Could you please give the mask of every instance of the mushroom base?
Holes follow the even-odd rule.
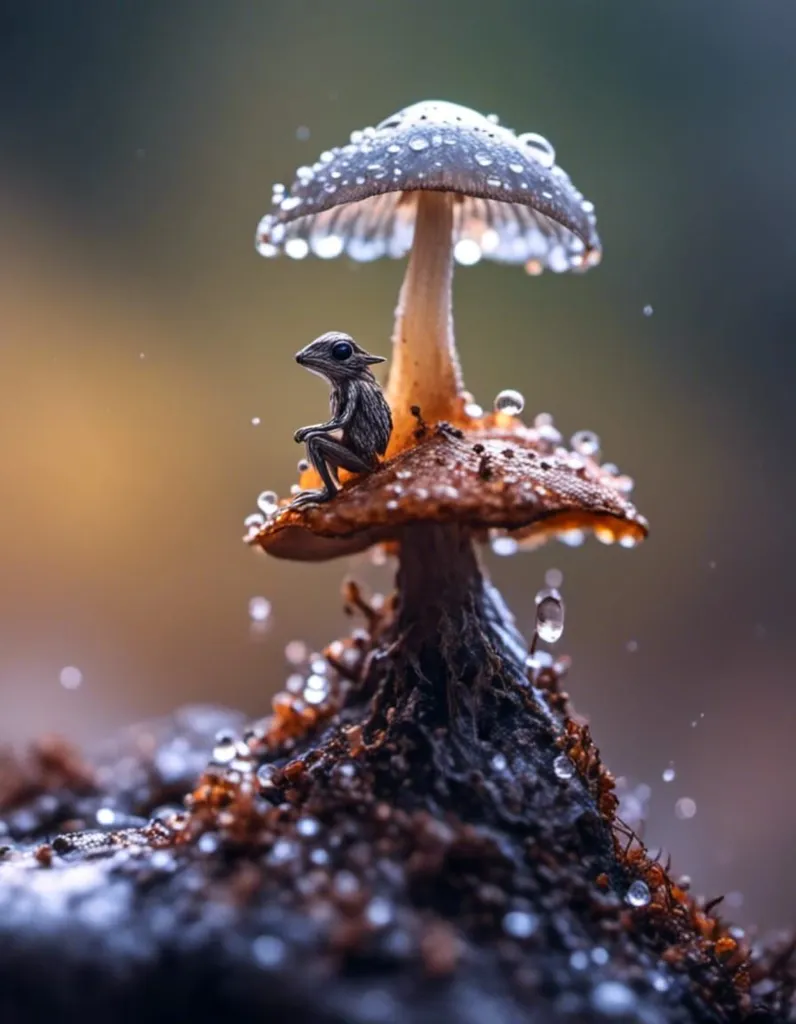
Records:
[[[275,718],[253,725],[231,753],[224,744],[191,793],[189,779],[212,746],[215,729],[241,726],[231,713],[196,711],[136,732],[78,783],[67,773],[5,792],[12,845],[0,861],[0,1020],[82,1022],[93,1014],[117,1021],[213,1021],[235,1012],[245,1019],[412,1024],[448,1019],[463,1024],[619,1019],[666,1023],[785,1020],[789,990],[785,964],[762,958],[750,970],[744,949],[666,877],[657,878],[641,845],[619,839],[606,777],[586,731],[570,720],[560,677],[550,669],[535,692],[522,674],[521,643],[496,594],[482,578],[466,535],[426,530],[404,537],[397,602],[376,613],[349,587],[348,598],[367,612],[368,634],[329,649],[332,704],[313,714],[301,697],[275,699]],[[33,850],[33,843],[61,828],[85,826],[112,805],[118,823],[111,831],[69,834]],[[650,905],[632,908],[624,901],[631,882],[648,878]],[[186,810],[143,825],[156,808],[184,793]],[[432,551],[446,569],[433,581],[422,569]],[[562,774],[559,758],[566,749],[573,769]],[[757,980],[767,982],[764,996],[749,986]]]

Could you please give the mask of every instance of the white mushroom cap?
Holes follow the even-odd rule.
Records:
[[[350,144],[323,153],[316,165],[300,168],[289,191],[275,187],[273,210],[262,219],[257,230],[257,249],[265,257],[283,252],[298,259],[310,253],[329,259],[344,253],[358,261],[406,255],[413,242],[417,193],[424,190],[452,193],[455,197],[453,227],[454,254],[461,263],[473,263],[482,257],[506,263],[524,263],[530,271],[584,269],[599,262],[601,252],[593,205],[585,200],[556,162],[553,147],[538,134],[518,134],[473,110],[447,102],[425,101],[404,109],[375,127],[352,133]]]

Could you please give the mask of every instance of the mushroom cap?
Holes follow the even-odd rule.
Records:
[[[593,207],[574,186],[566,173],[556,164],[554,148],[539,134],[519,134],[468,108],[442,101],[426,101],[410,106],[381,122],[377,127],[354,132],[348,145],[324,152],[316,164],[299,168],[290,191],[275,185],[272,211],[260,221],[255,244],[264,257],[285,253],[299,259],[311,252],[326,259],[345,253],[358,262],[405,255],[412,245],[418,191],[428,190],[454,193],[454,254],[460,263],[473,263],[482,257],[505,263],[525,263],[529,272],[581,270],[599,262],[601,250]]]
[[[415,447],[408,449],[372,473],[345,485],[329,503],[293,508],[284,504],[248,542],[277,557],[315,562],[362,551],[374,544],[399,539],[402,529],[415,523],[461,524],[478,533],[499,528],[532,545],[574,530],[594,532],[600,540],[633,546],[645,538],[649,525],[614,482],[614,478],[593,461],[562,449],[546,454],[535,429],[516,426],[507,430],[493,427],[465,433],[442,424]]]

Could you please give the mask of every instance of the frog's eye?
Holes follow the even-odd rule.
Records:
[[[337,361],[345,361],[350,358],[353,353],[353,347],[351,343],[347,341],[338,341],[332,346],[331,353],[333,358]]]

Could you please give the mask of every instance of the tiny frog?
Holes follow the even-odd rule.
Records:
[[[331,418],[326,422],[301,428],[294,433],[295,442],[306,444],[307,459],[319,474],[324,484],[324,489],[301,491],[291,503],[293,507],[329,501],[335,494],[339,485],[337,471],[341,468],[354,473],[366,473],[375,469],[386,450],[392,430],[392,416],[381,388],[370,369],[371,365],[383,362],[385,358],[368,354],[349,335],[338,332],[329,332],[314,340],[296,355],[296,362],[329,381],[331,387],[330,400]]]

